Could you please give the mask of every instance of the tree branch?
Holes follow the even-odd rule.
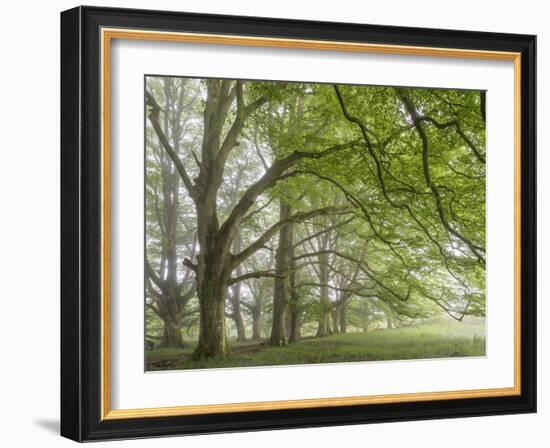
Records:
[[[262,96],[249,104],[245,106],[243,96],[243,88],[242,81],[236,81],[235,89],[237,102],[237,112],[233,123],[226,135],[216,158],[216,162],[218,166],[224,166],[227,159],[232,149],[238,144],[237,140],[239,136],[247,118],[256,110],[268,101],[268,97]]]
[[[305,212],[297,213],[290,217],[282,220],[272,226],[261,236],[253,243],[241,252],[238,254],[232,256],[232,264],[235,266],[241,263],[247,258],[264,246],[267,241],[271,238],[282,228],[290,224],[301,222],[313,217],[317,216],[342,213],[350,210],[346,207],[338,206],[332,206]]]
[[[158,275],[150,264],[147,257],[145,257],[145,266],[146,272],[148,276],[159,289],[163,290],[164,284]]]
[[[161,109],[151,93],[146,90],[146,104],[151,108],[151,112],[149,114],[149,119],[163,147],[173,162],[190,196],[194,199],[196,198],[196,188],[192,182],[181,161],[170,144],[159,123],[159,114]]]
[[[288,275],[279,275],[272,271],[256,271],[254,272],[247,273],[237,277],[231,278],[228,284],[229,287],[234,284],[248,279],[255,278],[267,277],[280,278],[284,278]]]
[[[186,293],[177,297],[177,302],[179,309],[184,309],[187,304],[194,296],[197,290],[196,286],[196,282],[193,282],[193,284]]]
[[[419,116],[417,120],[428,122],[432,124],[439,129],[445,129],[449,127],[455,127],[456,131],[463,141],[467,144],[474,154],[479,161],[484,164],[486,163],[485,157],[472,141],[468,137],[463,131],[460,124],[457,120],[452,120],[445,123],[441,123],[429,116]]]
[[[193,263],[192,262],[189,258],[184,258],[182,262],[182,264],[186,267],[190,269],[196,273],[197,271],[197,265]]]
[[[316,233],[308,236],[299,241],[293,245],[293,248],[296,248],[309,240],[310,240],[333,230],[349,223],[355,219],[354,215],[352,217],[323,229]]]
[[[356,142],[349,142],[343,144],[335,145],[319,152],[315,152],[295,151],[286,157],[275,161],[273,163],[259,180],[253,184],[246,190],[221,227],[220,231],[224,238],[228,241],[232,240],[233,234],[247,212],[255,203],[256,198],[263,192],[277,183],[284,172],[302,159],[319,159],[354,146]]]
[[[405,302],[410,298],[411,288],[409,284],[406,295],[404,296],[395,291],[381,280],[378,277],[372,269],[368,265],[365,260],[362,261],[358,260],[351,256],[335,250],[327,249],[328,250],[323,250],[298,256],[293,259],[297,260],[323,254],[332,254],[352,262],[356,264],[362,272],[368,276],[375,283],[382,289],[388,292],[400,301]]]
[[[422,153],[423,171],[426,184],[432,191],[439,218],[445,229],[467,245],[483,266],[485,266],[485,260],[480,251],[481,248],[472,243],[468,238],[451,226],[444,211],[440,193],[438,189],[431,178],[429,160],[429,141],[428,136],[421,123],[421,118],[418,114],[414,105],[408,95],[401,89],[396,89],[397,93],[410,116],[420,137],[422,145]]]

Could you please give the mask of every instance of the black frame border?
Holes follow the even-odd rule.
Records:
[[[536,36],[512,34],[398,27],[374,25],[156,11],[81,6],[61,13],[61,435],[76,441],[82,441],[292,428],[536,412],[536,58]],[[100,31],[102,27],[283,38],[340,41],[430,47],[516,52],[521,54],[521,395],[496,397],[314,408],[112,420],[101,420],[101,345],[101,261],[100,106],[101,102],[100,69]]]

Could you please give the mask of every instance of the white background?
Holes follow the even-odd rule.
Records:
[[[333,52],[274,48],[253,49],[249,47],[115,40],[111,48],[112,162],[112,293],[111,297],[112,365],[112,408],[117,409],[302,399],[513,387],[514,235],[514,147],[513,143],[514,89],[513,62]],[[447,360],[414,360],[394,362],[340,363],[308,366],[214,369],[194,371],[144,372],[143,324],[144,320],[143,291],[143,218],[144,214],[143,93],[144,75],[150,73],[218,77],[355,83],[484,89],[488,91],[487,126],[487,295],[488,299],[487,340],[487,356]]]
[[[3,4],[1,91],[0,117],[2,136],[2,159],[0,181],[2,212],[2,292],[0,396],[1,442],[7,446],[68,446],[72,442],[58,438],[59,352],[59,16],[59,11],[77,5],[68,1],[34,2],[20,1]],[[513,416],[283,431],[118,442],[109,446],[180,446],[184,443],[194,447],[222,446],[229,448],[314,445],[318,447],[331,447],[348,443],[376,446],[440,447],[489,446],[510,447],[520,445],[546,447],[550,436],[550,397],[544,376],[548,370],[548,356],[542,357],[544,349],[550,341],[550,334],[540,323],[550,317],[542,299],[548,295],[550,273],[545,252],[550,251],[550,238],[542,230],[549,221],[550,204],[545,195],[549,190],[550,159],[544,152],[545,125],[550,119],[550,99],[545,80],[550,59],[545,38],[550,35],[549,14],[542,1],[501,1],[484,2],[465,0],[447,5],[440,1],[413,1],[360,2],[352,0],[333,2],[283,0],[268,2],[238,0],[226,1],[103,1],[90,4],[203,12],[386,24],[538,34],[539,123],[538,136],[539,155],[539,413],[535,415]]]

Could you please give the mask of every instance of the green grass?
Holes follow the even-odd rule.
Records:
[[[159,349],[147,351],[148,370],[185,369],[283,365],[364,361],[420,359],[477,356],[485,356],[485,327],[483,319],[473,319],[466,322],[458,322],[447,320],[440,320],[415,326],[385,330],[376,330],[366,333],[351,333],[344,335],[335,335],[323,338],[308,338],[282,348],[270,347],[258,342],[232,343],[233,353],[225,359],[213,359],[202,361],[194,361],[190,359],[194,344],[185,349]]]
[[[148,350],[146,352],[146,358],[148,363],[153,362],[158,362],[160,361],[174,359],[189,353],[189,350],[184,350],[176,348],[158,348],[160,349]]]

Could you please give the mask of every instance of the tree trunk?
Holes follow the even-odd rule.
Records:
[[[241,282],[234,284],[231,288],[231,293],[232,317],[235,323],[237,331],[237,341],[242,342],[246,340],[246,336],[244,323],[241,310]],[[233,249],[235,253],[239,253],[241,250],[241,239],[238,233],[234,240]],[[239,277],[242,273],[242,269],[240,265],[235,270],[235,276]]]
[[[290,264],[290,304],[289,308],[290,316],[289,323],[290,327],[289,332],[289,341],[290,343],[298,341],[301,337],[300,299],[296,285],[296,268],[294,258],[294,251],[292,246],[291,251],[292,249]]]
[[[161,340],[160,347],[167,348],[183,348],[185,345],[181,333],[179,326],[171,318],[163,319],[164,328],[163,335]]]
[[[288,303],[285,315],[285,333],[286,341],[289,342],[291,330],[291,320],[290,299],[290,287],[289,290],[289,296]]]
[[[240,288],[235,285],[232,289],[231,299],[233,308],[232,317],[235,323],[237,332],[237,341],[242,342],[246,340],[246,335],[244,323],[241,311],[240,302]]]
[[[318,323],[318,327],[316,337],[324,337],[330,335],[330,303],[328,287],[329,278],[328,267],[328,254],[323,253],[318,256],[319,266],[319,278],[321,286],[320,289],[320,315]]]
[[[216,235],[218,224],[214,205],[204,200],[204,207],[198,207],[198,229],[200,250],[198,256],[198,261],[196,269],[197,293],[199,301],[200,319],[199,341],[193,356],[196,359],[216,357],[224,357],[230,352],[225,332],[225,308],[228,284],[230,274],[229,261],[229,251],[225,252],[219,243]]]
[[[208,273],[200,282],[198,286],[198,292],[200,308],[200,328],[198,345],[193,355],[194,359],[217,357],[225,357],[229,352],[229,346],[226,339],[225,328],[225,309],[226,287],[219,282],[215,275]]]
[[[261,314],[261,310],[255,308],[252,314],[252,338],[253,340],[257,340],[261,339],[261,324],[260,320]]]
[[[295,263],[292,259],[291,263],[290,286],[290,323],[289,342],[297,342],[301,337],[301,323],[302,325],[299,298],[298,292],[296,288],[296,280]]]
[[[295,307],[291,307],[290,314],[290,324],[289,343],[296,342],[301,339],[301,320],[300,315],[298,311]]]
[[[347,330],[347,321],[346,310],[347,306],[346,302],[345,302],[341,304],[339,316],[340,322],[340,333],[342,334],[346,334]]]
[[[278,277],[275,278],[274,283],[273,317],[270,341],[270,345],[275,346],[285,346],[287,341],[285,333],[286,315],[289,299],[290,283],[288,273],[291,258],[293,225],[288,225],[279,230],[279,238],[275,264],[275,271]],[[280,220],[287,219],[291,213],[291,207],[282,201],[280,203]]]
[[[340,320],[340,316],[339,318],[340,312],[340,306],[335,306],[331,313],[332,321],[332,330],[334,334],[339,334],[340,332],[340,326],[339,328]]]

